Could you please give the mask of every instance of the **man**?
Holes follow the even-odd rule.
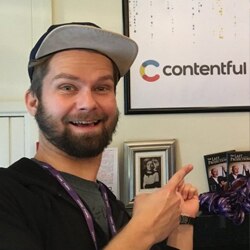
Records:
[[[137,46],[135,42],[124,36],[103,30],[91,23],[72,23],[52,26],[40,39],[30,53],[29,72],[31,86],[25,97],[28,112],[35,117],[39,127],[39,147],[33,159],[22,158],[7,169],[0,170],[0,250],[73,250],[94,249],[117,250],[172,249],[170,246],[182,249],[192,249],[192,241],[193,225],[180,225],[180,214],[195,219],[198,209],[197,191],[192,185],[184,184],[183,179],[192,169],[192,165],[187,165],[177,172],[166,185],[153,193],[141,195],[135,198],[133,213],[131,220],[121,201],[118,201],[107,187],[96,180],[103,150],[110,142],[117,123],[119,114],[116,103],[115,90],[117,82],[129,69],[137,54]]]
[[[231,172],[228,176],[228,182],[231,183],[238,178],[243,177],[243,175],[239,173],[239,166],[236,164],[234,164],[231,168]]]
[[[210,191],[223,191],[224,189],[225,184],[226,186],[226,177],[220,176],[219,177],[218,170],[218,169],[213,167],[210,171],[211,175],[208,180],[209,184]]]

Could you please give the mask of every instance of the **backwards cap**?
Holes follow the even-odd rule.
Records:
[[[50,26],[46,33],[42,35],[31,51],[29,60],[28,69],[30,80],[32,80],[34,66],[32,66],[32,62],[51,54],[70,49],[89,49],[94,50],[103,54],[112,60],[116,65],[119,71],[121,77],[126,74],[137,56],[138,50],[137,44],[131,39],[120,34],[101,29],[100,27],[92,23],[86,22],[75,22],[73,23],[69,23],[54,25]]]

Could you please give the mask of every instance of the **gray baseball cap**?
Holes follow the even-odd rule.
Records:
[[[34,69],[33,62],[46,56],[62,51],[72,49],[91,49],[103,54],[114,62],[118,69],[121,77],[125,75],[129,70],[137,55],[138,51],[138,47],[135,41],[126,36],[102,29],[94,23],[86,22],[75,22],[71,23],[68,23],[53,25],[42,35],[31,51],[29,59],[28,71],[31,81]]]

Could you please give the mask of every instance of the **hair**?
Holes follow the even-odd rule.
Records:
[[[49,62],[53,55],[50,55],[43,58],[37,60],[30,63],[29,67],[33,67],[33,71],[32,75],[31,84],[29,90],[29,91],[34,95],[40,100],[42,92],[42,85],[44,77],[47,75],[49,68]]]
[[[32,76],[31,83],[29,90],[32,94],[36,96],[38,99],[39,100],[41,99],[42,91],[42,86],[44,78],[47,74],[49,70],[49,64],[54,54],[52,54],[39,59],[34,61],[29,64],[29,67],[33,67],[34,68]],[[120,78],[120,74],[117,65],[110,59],[112,63],[113,69],[113,75],[115,87],[115,94],[116,92],[116,86]]]
[[[210,172],[212,172],[217,169],[213,167],[214,168],[211,168]]]

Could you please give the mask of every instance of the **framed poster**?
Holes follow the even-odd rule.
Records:
[[[176,140],[172,139],[170,140],[151,141],[137,142],[125,142],[124,145],[124,188],[125,204],[133,203],[133,200],[135,196],[141,193],[146,193],[154,191],[157,188],[159,188],[166,184],[167,182],[174,173],[176,169],[175,162],[175,146]]]
[[[249,0],[229,0],[225,1],[219,0],[123,0],[124,33],[136,41],[139,47],[139,53],[129,72],[125,77],[125,114],[181,113],[188,112],[213,112],[250,111],[249,46]]]

